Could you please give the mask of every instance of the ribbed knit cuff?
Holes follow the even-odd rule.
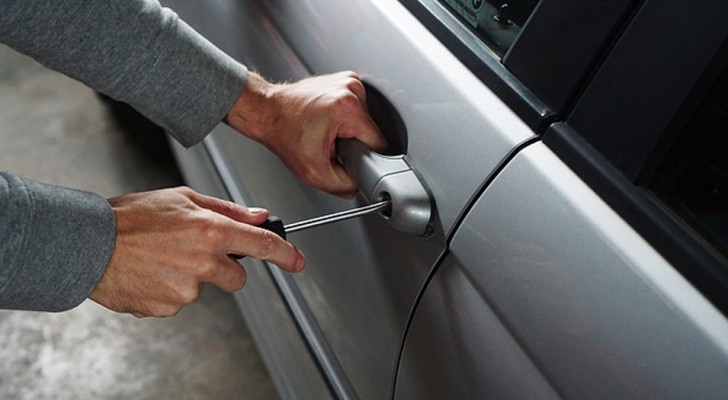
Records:
[[[114,248],[116,231],[114,213],[107,201],[95,194],[30,181],[5,173],[0,173],[0,281],[0,308],[12,309],[54,311],[63,311],[74,307],[84,301],[97,285],[103,275]]]

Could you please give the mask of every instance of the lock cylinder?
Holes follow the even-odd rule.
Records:
[[[403,155],[389,156],[379,154],[371,150],[362,143],[351,139],[337,141],[337,147],[338,153],[344,167],[349,174],[359,186],[360,194],[369,202],[380,201],[387,198],[391,200],[391,207],[380,214],[396,229],[403,232],[421,236],[425,236],[431,233],[432,207],[431,197],[425,187],[404,159]]]

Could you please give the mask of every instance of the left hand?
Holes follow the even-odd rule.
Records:
[[[386,148],[386,141],[367,111],[365,88],[359,77],[353,72],[348,71],[329,75],[311,77],[297,82],[284,84],[271,84],[257,74],[251,72],[245,90],[228,115],[227,120],[232,127],[264,145],[280,158],[298,177],[311,186],[344,197],[353,197],[356,193],[356,185],[338,162],[335,149],[336,138],[355,138],[377,151]]]
[[[173,316],[185,306],[196,301],[201,294],[204,282],[210,282],[229,292],[241,289],[247,279],[245,271],[229,254],[246,255],[270,261],[289,272],[301,272],[305,261],[303,254],[291,244],[270,231],[258,227],[270,214],[264,209],[249,209],[230,202],[203,195],[188,188],[175,188],[120,196],[108,200],[114,212],[117,226],[115,247],[104,274],[89,298],[112,310],[141,316]]]

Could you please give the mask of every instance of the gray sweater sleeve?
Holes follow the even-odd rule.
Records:
[[[0,41],[54,69],[79,80],[99,91],[129,104],[174,135],[184,145],[189,146],[199,141],[223,119],[244,88],[247,77],[247,69],[223,53],[199,35],[172,12],[151,0],[0,0]],[[105,199],[92,194],[28,181],[4,172],[0,177],[0,308],[60,311],[74,307],[86,298],[101,278],[114,247],[116,229],[113,212]]]
[[[115,99],[129,104],[153,121],[166,129],[186,147],[198,142],[223,119],[243,90],[247,77],[247,69],[218,49],[181,20],[173,11],[162,7],[155,0],[0,0],[0,41],[32,57],[52,69],[62,72]]]
[[[42,184],[17,177],[7,173],[0,173],[0,308],[34,310],[59,311],[72,308],[84,300],[95,287],[102,275],[113,251],[115,238],[115,225],[114,214],[106,200],[94,194]]]

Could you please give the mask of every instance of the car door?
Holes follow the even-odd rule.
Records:
[[[623,0],[597,4],[568,0],[511,2],[507,5],[485,2],[362,0],[344,2],[279,0],[270,2],[232,1],[209,3],[169,2],[185,19],[225,51],[273,80],[299,79],[309,75],[351,69],[362,75],[369,88],[370,106],[385,134],[400,146],[394,149],[429,194],[433,212],[432,229],[425,237],[399,231],[377,215],[298,234],[289,239],[308,255],[308,268],[304,273],[290,277],[265,264],[249,269],[249,285],[237,296],[283,397],[383,398],[391,395],[403,337],[422,288],[445,258],[448,246],[466,214],[488,183],[523,149],[568,112],[605,51],[640,2]],[[199,147],[186,151],[175,148],[188,182],[198,189],[250,205],[263,205],[290,221],[355,206],[362,201],[345,201],[305,188],[264,148],[221,126]]]
[[[307,254],[308,269],[297,276],[285,275],[270,266],[249,267],[250,281],[240,295],[244,311],[254,326],[275,379],[279,371],[295,371],[278,385],[285,397],[320,397],[327,388],[337,398],[386,398],[391,392],[395,365],[410,310],[432,266],[445,249],[445,240],[456,220],[487,177],[514,148],[533,137],[533,132],[399,3],[391,1],[317,2],[280,1],[272,2],[242,2],[208,5],[198,9],[188,4],[172,4],[182,16],[229,53],[274,80],[300,79],[311,74],[353,69],[395,109],[406,130],[406,147],[399,150],[429,191],[436,210],[432,233],[424,237],[397,231],[377,215],[294,235],[289,239]],[[234,200],[267,207],[288,222],[355,206],[360,202],[341,200],[305,187],[263,148],[222,126],[203,144],[226,190]],[[259,331],[264,326],[275,331],[291,325],[303,340],[302,346],[312,354],[312,361],[302,365],[298,357],[288,357],[288,339],[296,335]],[[292,317],[293,323],[276,322],[265,306],[273,297],[282,296],[285,309]],[[205,187],[211,179],[191,170],[187,172],[193,186]],[[311,384],[310,369],[322,375],[323,384]],[[195,158],[195,151],[179,151],[180,157]],[[272,290],[260,295],[259,291],[264,285]]]
[[[496,398],[649,399],[723,398],[728,392],[728,258],[726,229],[728,170],[725,160],[726,99],[728,95],[727,6],[722,2],[645,2],[634,10],[568,112],[551,124],[542,139],[521,150],[486,188],[455,233],[448,250],[418,304],[406,337],[394,398],[474,398],[486,395]],[[689,17],[682,12],[688,5],[692,9]],[[447,370],[432,366],[449,365]]]

